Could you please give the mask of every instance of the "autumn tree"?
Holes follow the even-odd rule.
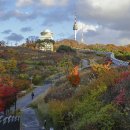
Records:
[[[16,96],[17,92],[16,89],[10,86],[1,84],[0,87],[0,112],[3,111],[4,111],[5,115],[6,114],[6,110],[9,109],[10,109],[11,105],[13,105],[16,101]]]
[[[8,60],[6,64],[5,65],[6,68],[9,73],[9,74],[13,73],[16,68],[17,68],[17,61],[16,60],[12,58],[13,59]]]
[[[6,72],[6,69],[4,64],[1,60],[0,63],[0,74],[2,74]]]

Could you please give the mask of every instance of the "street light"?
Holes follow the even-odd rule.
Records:
[[[31,89],[32,87],[32,83],[33,77],[31,75],[30,79],[31,83]]]
[[[17,107],[16,106],[17,98],[17,94],[15,92],[15,101],[14,105],[15,109],[15,114],[16,116],[16,111]]]

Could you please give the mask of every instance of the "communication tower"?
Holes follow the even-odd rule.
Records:
[[[75,14],[75,19],[73,27],[74,33],[74,39],[77,40],[77,33],[78,27],[77,20],[77,16]]]

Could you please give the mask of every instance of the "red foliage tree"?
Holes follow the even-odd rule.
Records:
[[[16,94],[17,92],[15,88],[9,86],[5,86],[1,84],[0,87],[0,112],[3,111],[4,111],[9,108],[10,108],[11,105],[15,102],[16,98]]]

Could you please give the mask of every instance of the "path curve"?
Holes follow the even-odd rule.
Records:
[[[23,109],[29,105],[32,101],[31,94],[31,92],[21,98],[17,100],[16,107],[17,105],[17,109]],[[52,84],[46,84],[42,86],[38,86],[35,90],[34,88],[34,92],[33,90],[35,97],[34,95],[34,99],[47,90],[51,85]]]

